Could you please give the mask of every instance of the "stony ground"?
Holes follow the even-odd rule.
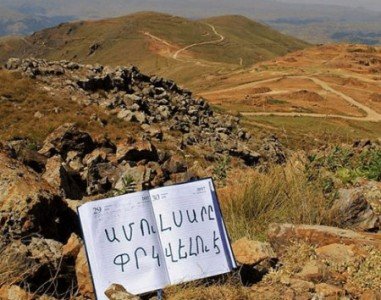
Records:
[[[205,100],[193,97],[191,92],[181,88],[171,81],[142,74],[136,68],[93,66],[87,66],[65,61],[53,62],[31,59],[22,60],[12,59],[6,65],[7,72],[17,73],[30,79],[41,89],[60,97],[64,96],[85,106],[100,108],[120,121],[135,125],[120,138],[99,137],[72,123],[65,123],[52,129],[41,144],[32,146],[28,139],[18,136],[2,141],[0,149],[0,299],[93,299],[94,297],[76,211],[76,206],[91,200],[213,175],[220,187],[222,205],[229,229],[234,236],[233,247],[239,267],[233,274],[184,286],[165,289],[165,298],[173,299],[379,299],[381,287],[381,171],[381,147],[379,142],[361,141],[340,150],[329,147],[298,155],[304,159],[294,160],[295,154],[284,148],[277,138],[272,136],[262,140],[255,139],[239,123],[239,117],[216,113]],[[280,195],[268,196],[267,202],[257,205],[250,196],[262,188],[247,189],[243,183],[252,173],[255,178],[267,178],[269,192],[275,190],[276,184],[283,184],[286,191],[281,193],[285,202],[273,202]],[[309,218],[297,219],[308,224],[279,223],[291,219],[276,217],[277,223],[270,222],[270,214],[264,215],[265,210],[274,214],[280,206],[292,206],[294,211],[309,211]],[[288,183],[290,164],[307,179],[305,184],[296,177],[291,182],[299,187],[299,195],[290,193],[292,185]],[[319,199],[307,199],[318,187],[316,177],[322,178],[322,198],[327,204],[318,207],[311,205]],[[110,299],[130,299],[121,286],[113,286],[107,293]],[[270,175],[274,167],[280,169],[286,181]],[[109,124],[95,114],[89,118],[107,128]],[[46,111],[41,111],[30,117],[44,122]],[[248,234],[251,226],[261,227],[261,235]],[[242,229],[236,230],[237,217],[247,225]],[[236,212],[228,205],[230,200],[241,206]],[[228,192],[234,188],[240,190],[237,194]],[[12,101],[3,95],[2,101]],[[261,220],[262,224],[255,224],[255,219]],[[238,212],[236,219],[231,216]]]

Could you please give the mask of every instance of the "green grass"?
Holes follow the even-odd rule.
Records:
[[[381,181],[381,149],[366,149],[356,150],[351,147],[340,146],[336,146],[323,155],[321,154],[313,154],[309,156],[310,164],[310,168],[321,169],[319,168],[324,168],[331,172],[345,184],[354,184],[358,178],[362,178],[377,181]]]
[[[272,105],[280,105],[287,104],[288,102],[284,100],[272,98],[271,98],[267,100],[266,103]]]

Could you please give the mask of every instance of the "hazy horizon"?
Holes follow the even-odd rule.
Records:
[[[276,0],[280,2],[290,3],[313,4],[333,5],[337,5],[345,7],[360,8],[364,8],[370,10],[376,10],[381,11],[381,1],[379,0]]]
[[[145,10],[159,11],[177,14],[188,17],[199,17],[224,14],[244,14],[250,16],[257,17],[264,12],[270,15],[274,9],[278,15],[284,11],[286,16],[289,9],[294,11],[299,9],[305,12],[309,7],[329,12],[329,7],[336,5],[342,6],[344,11],[348,9],[357,8],[363,8],[369,10],[369,12],[381,11],[381,0],[270,0],[238,0],[233,3],[226,0],[208,0],[210,1],[196,0],[181,1],[175,0],[111,0],[107,1],[103,0],[66,0],[64,6],[60,0],[0,0],[0,6],[7,9],[11,9],[23,14],[32,15],[59,16],[72,16],[81,18],[94,17],[108,17],[131,13],[138,11]],[[259,14],[254,13],[257,10]]]

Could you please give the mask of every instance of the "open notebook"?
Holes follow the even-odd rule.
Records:
[[[133,294],[139,294],[163,288],[167,286],[229,272],[236,267],[235,261],[221,213],[212,179],[204,179],[196,181],[129,194],[108,199],[89,202],[78,208],[86,249],[96,293],[98,299],[107,299],[103,292],[112,284],[120,284]]]

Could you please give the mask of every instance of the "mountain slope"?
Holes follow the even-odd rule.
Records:
[[[29,44],[26,48],[16,47],[14,51],[4,51],[5,44],[0,42],[0,59],[4,61],[10,56],[33,56],[59,60],[64,59],[73,60],[83,63],[99,63],[111,65],[121,65],[134,64],[140,67],[143,71],[171,77],[183,83],[187,83],[205,73],[218,73],[225,70],[229,71],[296,50],[304,48],[309,44],[284,35],[261,24],[240,16],[226,16],[197,21],[160,13],[143,12],[117,18],[93,21],[84,21],[62,24],[56,27],[40,31],[24,39]]]
[[[239,0],[235,1],[227,0],[211,0],[207,1],[201,0],[184,1],[172,0],[111,0],[107,1],[101,0],[65,0],[65,5],[62,5],[62,0],[1,0],[1,5],[20,13],[38,17],[54,17],[71,16],[75,19],[96,19],[113,17],[140,11],[151,10],[174,14],[192,18],[204,18],[217,15],[234,14],[244,15],[263,22],[280,31],[313,43],[340,42],[352,42],[374,44],[381,44],[381,6],[379,0],[371,0],[367,1],[351,0],[347,1],[343,0],[332,1],[306,0]],[[37,30],[33,28],[28,28],[28,22],[23,22],[26,26],[24,30],[30,32]],[[44,28],[52,26],[52,23],[41,24]],[[7,35],[13,33],[8,31]]]
[[[213,25],[226,37],[227,41],[222,53],[222,48],[215,47],[213,51],[213,55],[221,53],[221,56],[225,57],[232,62],[237,61],[237,58],[242,57],[244,65],[251,65],[256,62],[269,59],[275,56],[283,55],[289,52],[304,48],[307,44],[302,41],[286,35],[282,34],[268,26],[255,22],[245,17],[236,15],[214,17],[203,20],[206,23]]]

